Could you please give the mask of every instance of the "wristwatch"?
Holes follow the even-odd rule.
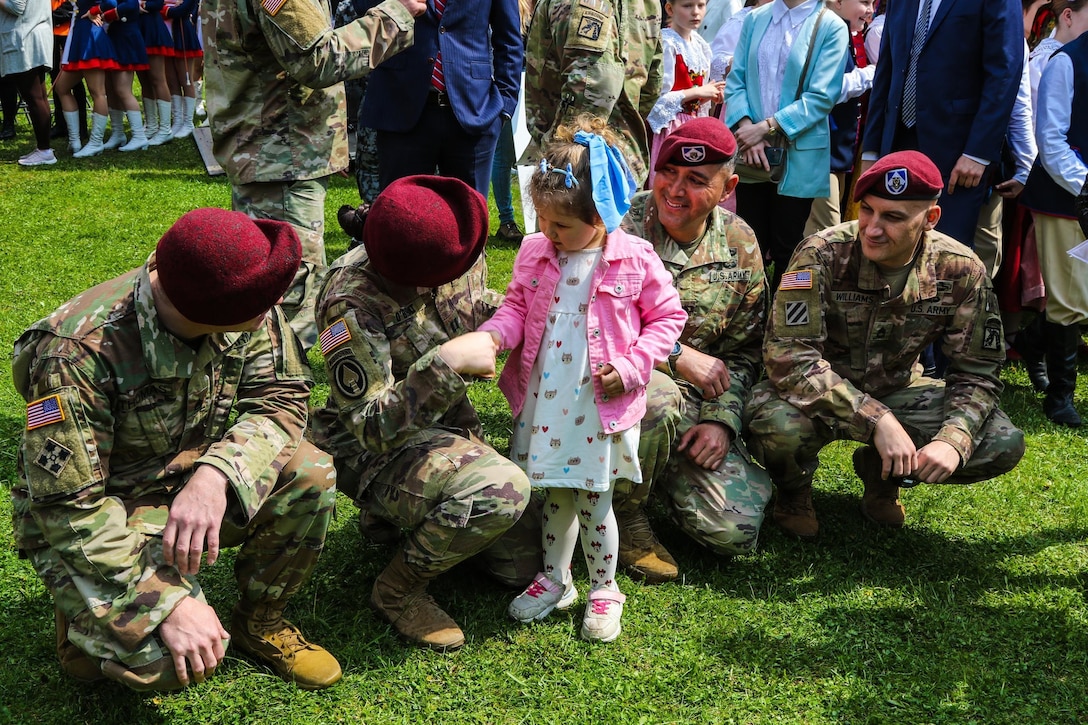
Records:
[[[676,363],[681,355],[682,353],[682,346],[678,340],[674,345],[674,346],[667,359],[667,363],[670,375],[675,376],[676,374]]]

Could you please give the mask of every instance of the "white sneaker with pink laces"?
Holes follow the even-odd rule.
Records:
[[[585,612],[581,632],[583,638],[590,641],[610,642],[616,639],[621,633],[621,618],[626,597],[620,591],[601,588],[591,591],[588,596],[588,602]]]
[[[508,608],[508,614],[514,619],[523,623],[543,619],[555,609],[567,609],[577,600],[577,591],[571,579],[564,587],[551,580],[545,573],[540,572],[522,593],[511,602]]]

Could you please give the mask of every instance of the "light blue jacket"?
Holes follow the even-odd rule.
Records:
[[[772,114],[789,142],[786,170],[778,188],[780,195],[802,198],[828,197],[830,193],[830,135],[828,117],[840,94],[848,49],[849,35],[846,25],[828,9],[815,36],[815,47],[800,97],[796,93],[818,13],[823,4],[819,2],[797,32],[786,66],[779,108]],[[773,2],[755,9],[745,19],[724,94],[726,107],[726,124],[732,128],[745,116],[757,123],[772,115],[762,108],[758,62],[758,47],[772,19]]]

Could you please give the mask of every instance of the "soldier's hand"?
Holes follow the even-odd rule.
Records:
[[[610,363],[607,363],[594,375],[600,379],[602,387],[605,393],[610,396],[618,396],[625,392],[624,386],[621,376]]]
[[[207,465],[200,465],[175,497],[170,506],[167,524],[163,533],[164,558],[167,564],[176,566],[183,575],[195,575],[199,570],[201,556],[207,546],[207,562],[210,567],[218,558],[220,529],[226,509],[228,480],[218,469]]]
[[[417,17],[421,15],[426,11],[427,7],[425,0],[399,0],[401,3],[409,12],[413,17]]]
[[[695,425],[681,435],[677,445],[677,452],[685,452],[689,459],[696,465],[708,470],[716,470],[725,458],[731,445],[731,432],[725,425],[714,422],[703,422]]]
[[[950,195],[954,193],[954,187],[959,186],[970,188],[978,186],[987,167],[984,165],[961,154],[950,175],[947,190]]]
[[[881,478],[886,480],[889,476],[906,477],[913,473],[917,467],[917,450],[911,438],[893,414],[888,412],[877,421],[872,440],[882,460]]]
[[[439,354],[449,367],[460,374],[488,378],[494,377],[496,364],[497,346],[491,334],[487,332],[471,332],[445,342],[439,349]]]
[[[938,440],[930,442],[918,451],[917,462],[917,467],[912,477],[920,481],[932,483],[942,483],[958,469],[961,463],[961,459],[957,450],[947,442]]]
[[[682,346],[682,352],[675,365],[677,373],[680,377],[701,389],[705,400],[713,400],[728,390],[730,386],[730,376],[728,368],[723,361],[716,357],[708,355],[688,346]]]
[[[199,683],[211,676],[225,655],[225,643],[230,637],[212,607],[192,597],[186,597],[160,625],[158,631],[163,643],[169,651],[180,682],[184,685],[189,685],[189,669],[192,673],[192,679]]]

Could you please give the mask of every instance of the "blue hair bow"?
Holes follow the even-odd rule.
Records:
[[[593,200],[597,211],[605,225],[606,231],[610,233],[620,226],[623,217],[630,207],[631,199],[637,188],[633,175],[621,152],[617,149],[608,145],[600,135],[579,130],[574,137],[574,141],[588,148],[590,156],[590,171]]]

